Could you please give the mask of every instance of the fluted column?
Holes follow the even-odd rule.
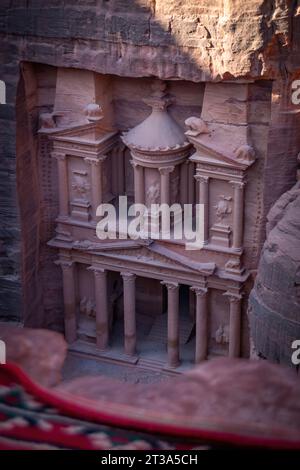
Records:
[[[134,171],[134,191],[135,203],[138,204],[144,204],[145,197],[144,176],[144,167],[143,167],[135,162],[135,161],[131,160],[131,163],[133,167]]]
[[[92,208],[93,218],[95,218],[96,214],[97,207],[103,202],[103,168],[102,168],[104,160],[108,157],[105,155],[100,158],[96,158],[86,157],[85,161],[91,165],[91,179],[92,201]]]
[[[58,182],[59,204],[59,217],[68,217],[69,213],[69,197],[68,182],[68,178],[67,159],[65,154],[58,153],[53,151],[51,156],[57,160],[58,170]]]
[[[75,283],[75,267],[72,261],[59,260],[56,264],[60,265],[62,269],[63,281],[64,314],[65,338],[68,343],[72,343],[76,340],[77,336],[76,304]]]
[[[233,242],[232,246],[234,250],[239,251],[242,249],[243,239],[243,231],[244,209],[244,192],[245,182],[241,182],[231,181],[234,188],[234,197],[233,220]]]
[[[136,299],[135,290],[135,281],[136,277],[134,274],[125,272],[127,273],[121,273],[123,280],[123,287],[124,309],[124,347],[125,353],[131,356],[135,354],[136,350],[136,314],[135,297]]]
[[[195,177],[199,184],[199,204],[203,204],[204,208],[204,230],[203,228],[204,236],[204,244],[207,244],[209,239],[209,177],[196,174]]]
[[[106,350],[108,346],[109,338],[109,312],[108,308],[107,285],[107,270],[96,267],[90,267],[89,270],[93,271],[94,275],[95,289],[96,313],[96,337],[97,347],[102,350]]]
[[[195,292],[196,298],[196,334],[195,357],[195,364],[199,363],[207,358],[208,346],[208,289],[196,287],[190,288]]]
[[[229,298],[230,310],[229,336],[229,357],[240,357],[241,337],[241,308],[242,296],[239,294],[235,294],[230,292],[226,292],[225,295]]]
[[[174,166],[169,166],[171,167],[163,167],[159,168],[159,170],[161,177],[161,204],[170,204],[170,173],[174,171]]]
[[[168,340],[167,344],[168,358],[168,366],[173,368],[177,367],[180,363],[179,342],[179,284],[174,282],[163,282],[161,283],[167,287],[168,295]]]

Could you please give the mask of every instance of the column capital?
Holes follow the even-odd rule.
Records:
[[[230,303],[238,303],[242,300],[243,294],[239,294],[228,291],[226,291],[223,295],[227,297],[228,297]]]
[[[97,157],[98,158],[92,157],[84,157],[85,162],[86,162],[91,165],[96,166],[98,166],[102,164],[107,157],[107,155],[103,155],[105,156]]]
[[[57,260],[53,263],[61,267],[64,271],[68,271],[69,270],[74,266],[74,262],[70,260],[64,260],[58,259],[60,260]]]
[[[195,174],[194,177],[198,182],[199,180],[199,183],[208,184],[210,177],[208,176],[197,174]]]
[[[167,175],[172,172],[173,172],[175,167],[173,166],[167,166],[165,167],[159,167],[158,169],[161,175]]]
[[[122,272],[120,273],[122,277],[124,282],[134,282],[136,278],[136,275],[134,273],[126,272]]]
[[[191,289],[190,290],[194,292],[195,292],[196,296],[203,297],[207,295],[208,291],[208,289],[203,287],[193,286],[189,288]]]
[[[100,276],[107,273],[107,270],[101,267],[94,266],[90,266],[86,269],[89,271],[93,272],[96,277],[99,276]]]
[[[139,163],[132,159],[131,158],[130,163],[134,169],[139,169],[144,167]]]
[[[175,282],[164,281],[160,281],[161,285],[165,285],[166,286],[168,290],[173,291],[178,289],[179,288],[179,284]]]
[[[51,151],[51,157],[57,160],[58,161],[64,161],[66,158],[66,154],[61,152],[57,152],[53,151],[52,153]]]
[[[246,180],[238,181],[237,181],[232,180],[228,182],[234,187],[234,189],[242,190],[245,186],[247,182]]]

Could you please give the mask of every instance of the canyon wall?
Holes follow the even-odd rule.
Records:
[[[154,76],[174,82],[174,89],[186,80],[196,83],[188,85],[195,95],[195,103],[201,101],[204,82],[226,80],[260,80],[253,101],[264,101],[267,95],[263,88],[270,88],[265,126],[257,126],[258,131],[266,134],[260,149],[263,155],[259,165],[260,207],[257,211],[258,230],[254,256],[256,260],[264,240],[264,218],[274,201],[295,182],[296,156],[299,150],[299,117],[291,100],[291,82],[300,76],[299,54],[300,8],[298,1],[280,0],[271,1],[259,0],[205,0],[196,3],[190,0],[66,0],[62,3],[58,0],[2,0],[0,8],[0,79],[6,82],[7,104],[0,105],[0,213],[1,221],[0,234],[1,284],[0,315],[4,318],[19,318],[22,310],[21,289],[21,276],[33,289],[34,295],[23,291],[24,301],[39,304],[40,292],[40,273],[38,266],[44,256],[40,252],[40,242],[49,232],[41,233],[40,221],[43,217],[41,201],[47,196],[39,193],[35,161],[39,110],[52,109],[56,67],[64,67],[93,70],[98,73],[132,78],[127,82],[132,84],[134,79]],[[116,78],[115,85],[120,91],[115,106],[122,110],[122,100],[127,100],[135,88],[131,84],[127,87]],[[134,124],[136,114],[134,104],[129,115],[118,114],[121,128],[128,121],[128,127]],[[258,113],[264,107],[259,106],[252,116],[261,124],[265,117]],[[18,135],[16,135],[16,108],[18,116]],[[20,215],[17,200],[17,185],[19,190]]]

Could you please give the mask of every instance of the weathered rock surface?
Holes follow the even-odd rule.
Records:
[[[252,257],[255,266],[264,238],[263,218],[272,204],[293,182],[295,167],[295,156],[299,150],[299,115],[286,113],[296,107],[291,104],[291,81],[299,77],[300,55],[299,2],[284,0],[265,1],[261,0],[204,0],[200,2],[188,0],[67,0],[63,2],[56,0],[36,0],[24,1],[2,0],[0,7],[0,76],[7,84],[7,105],[0,105],[0,248],[1,318],[19,318],[22,312],[21,286],[22,269],[26,284],[33,286],[23,295],[23,303],[31,304],[41,319],[41,325],[60,331],[63,327],[46,314],[50,311],[60,312],[61,306],[43,298],[38,280],[42,279],[46,285],[53,277],[46,268],[41,275],[39,263],[44,266],[44,259],[51,257],[43,243],[52,228],[47,211],[38,206],[40,196],[36,181],[42,177],[34,170],[38,117],[37,106],[43,107],[42,112],[52,111],[47,100],[54,88],[55,68],[48,67],[47,78],[43,83],[43,99],[36,104],[33,90],[29,90],[23,109],[28,109],[22,114],[18,109],[20,135],[16,136],[15,102],[21,102],[26,74],[20,64],[24,61],[63,67],[93,70],[100,73],[126,77],[158,77],[173,81],[175,88],[179,79],[197,82],[230,79],[262,79],[260,83],[270,86],[270,99],[266,104],[270,111],[269,118],[253,111],[253,140],[260,141],[261,127],[255,124],[265,118],[268,139],[263,138],[258,150],[263,156],[256,166],[257,198],[259,207],[248,208],[258,216],[253,224],[255,235]],[[24,205],[27,227],[22,226],[22,242],[20,237],[21,226],[17,202],[17,179],[24,181],[18,198],[29,192],[37,199],[26,200]],[[51,300],[56,298],[59,280],[49,289]],[[253,100],[265,100],[261,93],[259,86]],[[197,106],[202,92],[194,87]],[[132,121],[136,114],[136,105],[130,108]],[[18,148],[19,162],[16,161],[16,140],[22,148]],[[29,128],[36,139],[29,141]],[[118,117],[118,106],[122,108],[120,100],[115,103]],[[41,195],[41,199],[49,198],[49,193]],[[40,226],[40,220],[46,220],[44,227]],[[52,201],[51,216],[56,206]],[[39,310],[45,299],[46,306]],[[24,243],[24,228],[27,237]]]
[[[210,361],[179,377],[153,385],[127,384],[103,377],[92,377],[86,376],[64,382],[54,389],[69,394],[95,400],[95,407],[97,401],[108,401],[112,403],[120,403],[133,406],[137,408],[150,411],[159,416],[165,413],[172,414],[185,423],[217,423],[220,429],[241,431],[246,429],[251,432],[295,439],[300,438],[300,408],[299,399],[300,383],[297,377],[289,369],[262,361],[250,361],[224,358]]]
[[[300,340],[300,181],[291,190],[282,195],[269,212],[267,227],[267,239],[264,245],[254,288],[251,293],[249,313],[251,334],[256,352],[273,361],[280,362],[292,366],[291,357],[293,351],[291,347],[293,340]]]
[[[67,348],[66,343],[61,334],[47,330],[23,328],[0,323],[0,339],[4,341],[6,345],[6,358],[7,362],[12,362],[18,365],[34,380],[38,383],[47,387],[56,385],[61,380],[61,371],[66,355]]]

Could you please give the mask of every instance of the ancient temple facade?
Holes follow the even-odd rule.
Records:
[[[40,113],[39,153],[50,157],[57,180],[59,211],[56,221],[55,235],[48,240],[48,246],[56,252],[55,264],[61,268],[63,294],[65,335],[71,350],[93,357],[155,369],[178,371],[215,356],[224,355],[235,357],[248,355],[249,343],[246,313],[248,292],[251,286],[252,242],[257,230],[252,216],[246,217],[257,189],[257,152],[250,120],[253,113],[251,97],[257,86],[256,82],[205,83],[201,112],[194,116],[185,116],[185,126],[171,112],[177,97],[170,92],[170,84],[157,80],[149,82],[148,93],[142,100],[148,107],[147,117],[127,131],[117,129],[108,77],[95,78],[95,74],[85,72],[86,84],[82,83],[82,75],[72,85],[89,91],[79,97],[68,91],[68,72],[61,68],[57,76],[55,102],[52,113]],[[204,217],[202,221],[203,246],[188,249],[186,239],[132,239],[120,236],[115,239],[98,239],[96,228],[100,218],[96,209],[102,204],[110,204],[117,209],[120,196],[127,196],[128,200],[148,207],[152,204],[203,205]]]

